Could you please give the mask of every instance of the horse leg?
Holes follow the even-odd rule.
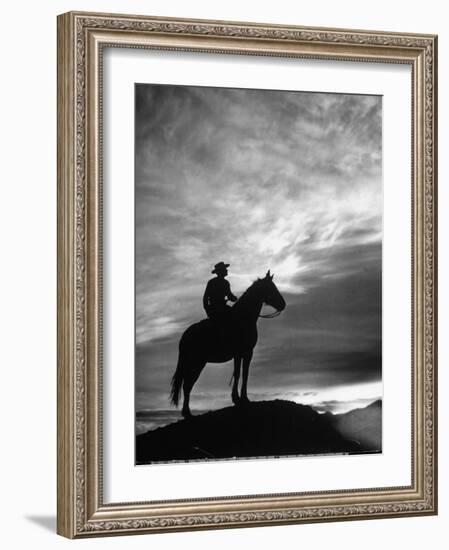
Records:
[[[241,356],[234,356],[234,378],[231,397],[232,395],[232,401],[234,404],[238,404],[239,400],[238,386],[240,375],[241,362],[242,360]]]
[[[252,349],[250,352],[246,353],[243,357],[242,383],[241,394],[241,401],[248,402],[249,400],[247,394],[247,385],[249,372],[249,368],[253,354]]]
[[[185,418],[189,418],[192,416],[189,405],[190,395],[191,391],[201,372],[205,366],[207,362],[197,364],[194,368],[189,369],[189,372],[185,376],[183,383],[183,388],[184,398],[182,410],[182,416]]]

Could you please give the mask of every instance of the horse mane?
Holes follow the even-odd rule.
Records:
[[[236,303],[236,305],[243,299],[248,296],[251,295],[259,284],[259,283],[263,281],[263,279],[257,278],[244,292],[240,297]]]

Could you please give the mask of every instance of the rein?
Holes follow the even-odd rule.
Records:
[[[260,319],[261,318],[270,319],[278,316],[282,313],[280,312],[282,311],[278,310],[270,314],[262,315],[259,314]]]

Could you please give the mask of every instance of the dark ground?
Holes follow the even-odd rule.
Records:
[[[137,436],[136,441],[136,464],[146,464],[156,462],[242,458],[257,457],[274,457],[294,455],[309,455],[351,453],[381,452],[381,401],[377,401],[365,408],[352,411],[343,415],[319,414],[311,407],[283,400],[253,402],[239,406],[233,406],[199,415],[187,420],[182,420]]]

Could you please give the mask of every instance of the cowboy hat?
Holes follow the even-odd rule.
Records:
[[[214,274],[219,272],[222,271],[230,266],[230,264],[227,264],[223,262],[220,262],[216,264],[215,263],[214,270],[213,269],[211,273]]]

